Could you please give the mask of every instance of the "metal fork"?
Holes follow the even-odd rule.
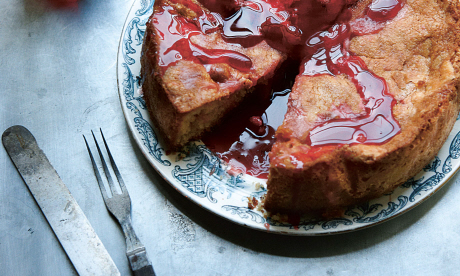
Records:
[[[135,276],[140,276],[155,275],[153,268],[148,258],[146,250],[144,246],[135,233],[131,220],[131,201],[127,190],[123,180],[110,151],[101,129],[100,130],[101,134],[113,171],[115,174],[121,189],[121,194],[117,192],[115,185],[100,148],[93,131],[91,131],[100,157],[111,192],[111,197],[109,197],[103,182],[92,153],[85,136],[83,135],[91,160],[94,171],[105,203],[107,208],[119,222],[123,230],[126,241],[127,248],[126,253],[132,270]]]

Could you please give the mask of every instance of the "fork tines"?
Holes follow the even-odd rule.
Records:
[[[122,193],[127,193],[126,187],[116,164],[110,151],[102,131],[100,128],[100,132],[111,164],[114,173],[117,178]],[[112,194],[116,193],[115,185],[108,167],[105,161],[103,154],[93,131],[91,131],[94,140],[100,157],[105,174]],[[100,188],[105,201],[108,197],[108,195],[103,182],[96,163],[92,153],[85,136],[83,135],[86,144],[92,163],[93,168]]]
[[[116,176],[122,193],[117,192],[115,185],[108,167],[93,131],[91,131],[98,151],[111,193],[111,197],[109,197],[106,190],[94,158],[85,136],[83,135],[87,149],[91,159],[92,164],[106,207],[109,211],[119,222],[125,234],[127,249],[127,256],[133,271],[135,275],[155,275],[153,268],[148,257],[144,246],[140,241],[134,231],[131,220],[131,203],[129,195],[119,171],[115,163],[104,136],[101,129],[100,131],[110,162],[112,169]]]

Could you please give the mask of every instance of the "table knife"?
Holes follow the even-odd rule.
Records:
[[[4,131],[2,138],[2,142],[11,159],[40,208],[79,275],[83,276],[90,275],[94,276],[121,275],[109,254],[76,201],[43,152],[39,147],[33,135],[24,126],[13,126]]]

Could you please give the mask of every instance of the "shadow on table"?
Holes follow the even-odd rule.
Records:
[[[424,216],[447,192],[452,185],[452,180],[445,184],[442,188],[426,201],[412,210],[381,224],[348,233],[318,236],[292,236],[265,232],[241,226],[214,214],[196,204],[190,200],[185,200],[183,196],[161,177],[143,157],[139,149],[135,147],[141,164],[148,176],[160,191],[177,209],[201,227],[219,237],[254,252],[255,254],[262,253],[280,256],[306,258],[324,257],[345,254],[349,252],[358,251],[373,246],[391,238],[401,232],[405,231]]]

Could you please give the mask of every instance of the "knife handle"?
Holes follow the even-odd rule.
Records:
[[[137,276],[155,276],[155,274],[152,265],[148,265],[138,270],[133,271],[134,275]]]
[[[132,270],[135,276],[155,276],[155,274],[152,266],[148,258],[147,253],[144,246],[128,253],[127,254]]]

